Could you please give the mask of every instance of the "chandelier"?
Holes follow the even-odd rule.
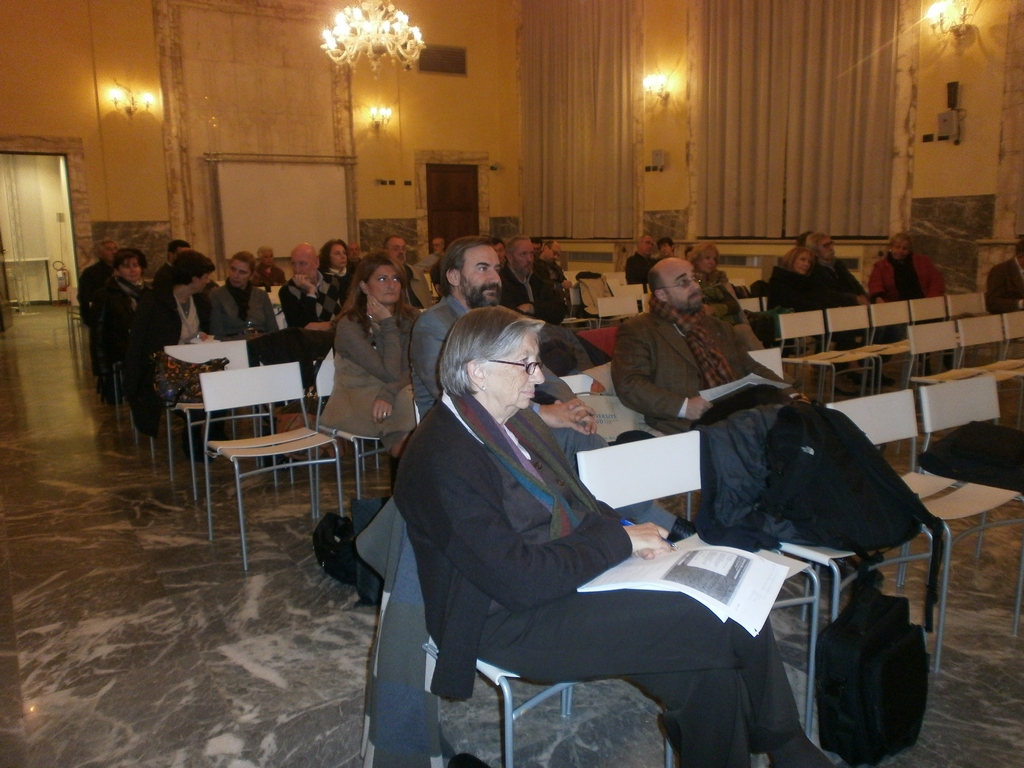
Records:
[[[334,28],[323,30],[324,43],[321,47],[334,62],[354,65],[362,53],[366,55],[375,74],[379,71],[381,57],[388,53],[408,70],[418,58],[425,45],[418,27],[410,27],[408,16],[391,3],[364,1],[358,5],[347,7],[337,14]]]

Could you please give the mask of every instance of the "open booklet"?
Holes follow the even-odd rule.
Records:
[[[713,402],[740,390],[759,385],[770,385],[781,389],[791,386],[788,382],[773,380],[751,373],[738,380],[715,387],[699,391],[699,396],[704,399]]]
[[[707,545],[695,535],[676,544],[676,551],[661,555],[651,560],[631,558],[613,567],[577,589],[580,593],[630,589],[681,592],[702,603],[723,621],[731,618],[745,628],[752,636],[756,636],[762,628],[784,582],[791,572],[801,570],[803,563],[792,569],[786,566],[793,561],[771,553],[772,560],[758,554],[732,548]]]

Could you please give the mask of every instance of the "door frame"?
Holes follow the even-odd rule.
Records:
[[[475,165],[477,169],[478,197],[478,221],[481,235],[490,235],[489,162],[488,152],[467,152],[440,150],[421,150],[414,153],[415,176],[415,195],[417,242],[429,244],[427,198],[426,165],[431,164]]]

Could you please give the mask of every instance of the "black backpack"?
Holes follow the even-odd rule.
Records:
[[[775,424],[769,429],[766,442],[767,488],[759,507],[767,519],[764,527],[783,541],[855,551],[865,563],[881,561],[880,551],[899,546],[917,536],[920,524],[932,530],[933,548],[929,573],[925,615],[927,631],[932,630],[932,610],[937,598],[937,579],[943,543],[942,522],[930,513],[867,437],[844,413],[815,404],[798,403],[780,408]]]
[[[913,745],[919,733],[926,709],[928,678],[928,659],[921,627],[909,623],[909,604],[907,598],[882,595],[875,587],[857,582],[850,602],[834,622],[821,633],[817,648],[816,694],[819,717],[819,735],[822,748],[837,753],[850,765],[875,764],[885,757]]]

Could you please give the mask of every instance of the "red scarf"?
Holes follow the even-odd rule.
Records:
[[[670,304],[659,300],[652,293],[649,301],[651,313],[656,317],[676,326],[682,334],[699,367],[703,390],[734,381],[736,377],[728,361],[719,349],[708,328],[707,317],[702,308],[692,314],[685,314]]]

